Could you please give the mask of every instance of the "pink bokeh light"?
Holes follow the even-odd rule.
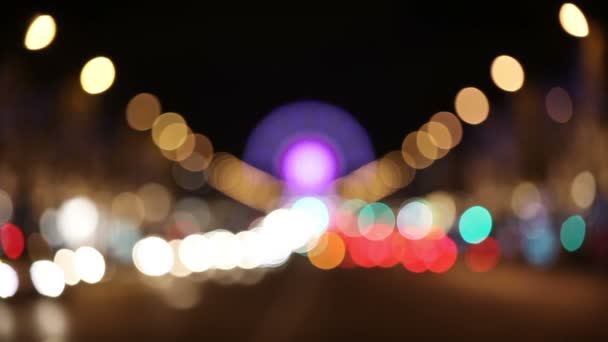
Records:
[[[312,194],[322,192],[338,174],[338,158],[330,145],[320,140],[314,139],[301,139],[289,145],[286,149],[281,159],[281,174],[291,190],[300,193],[307,193]]]

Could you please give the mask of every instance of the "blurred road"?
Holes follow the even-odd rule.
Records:
[[[556,339],[567,340],[608,337],[608,279],[603,275],[563,270],[540,271],[517,265],[501,265],[491,273],[479,274],[468,272],[461,263],[446,274],[412,274],[400,267],[388,269],[341,269],[327,272],[316,270],[301,258],[295,258],[283,269],[267,273],[256,285],[223,285],[215,281],[194,282],[190,279],[154,281],[155,287],[145,286],[140,276],[132,269],[120,269],[110,281],[97,285],[80,284],[67,290],[60,299],[45,299],[33,294],[20,296],[0,303],[0,340],[5,341],[78,341],[101,340],[184,341],[201,340],[260,341],[321,341],[353,339],[362,340],[403,340],[414,337],[438,338],[464,337],[475,340],[517,338],[540,340]]]

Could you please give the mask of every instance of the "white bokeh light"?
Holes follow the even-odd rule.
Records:
[[[33,285],[39,294],[49,297],[58,297],[63,293],[65,286],[65,282],[63,270],[56,264],[48,260],[40,260],[33,263],[30,268],[30,274]]]
[[[431,230],[433,222],[433,216],[432,211],[427,204],[421,201],[411,201],[401,208],[397,217],[397,225],[401,234],[405,237],[412,240],[418,240],[426,236]]]
[[[54,259],[54,263],[56,264],[63,270],[66,284],[72,286],[78,284],[81,280],[79,275],[75,268],[74,257],[74,251],[67,249],[61,249],[56,252]]]
[[[18,276],[15,270],[9,265],[5,263],[0,262],[0,298],[8,298],[13,296],[17,292],[19,285],[19,281]]]
[[[211,245],[209,240],[203,234],[192,234],[183,239],[179,247],[178,255],[180,260],[185,267],[192,272],[203,272],[211,267]]]
[[[241,258],[240,251],[240,243],[234,234],[228,231],[219,229],[208,233],[206,235],[210,242],[211,248],[211,260],[213,267],[224,270],[229,270],[235,268],[239,263]]]
[[[87,247],[81,247],[76,250],[74,254],[74,266],[78,275],[84,282],[92,284],[99,282],[104,277],[106,266],[104,258],[102,254],[94,248],[86,246]]]
[[[97,207],[91,200],[86,197],[75,197],[64,202],[59,209],[57,215],[57,226],[58,230],[67,245],[74,247],[90,242],[94,235],[99,222],[99,215]]]
[[[161,276],[169,272],[173,265],[173,259],[174,257],[172,248],[164,239],[155,236],[151,236],[138,241],[134,246],[132,255],[134,264],[139,271],[144,274],[150,276]]]

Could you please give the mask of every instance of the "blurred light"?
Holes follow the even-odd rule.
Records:
[[[61,249],[56,252],[54,259],[54,263],[58,265],[63,271],[65,284],[72,286],[78,284],[80,280],[80,276],[76,270],[74,260],[74,252],[68,249]]]
[[[413,180],[415,172],[411,167],[406,164],[400,151],[391,151],[376,161],[376,169],[377,177],[385,187],[380,195],[383,197],[396,190],[403,188]]]
[[[186,141],[190,133],[189,127],[184,123],[171,123],[164,128],[161,132],[158,139],[158,145],[161,149],[168,150],[172,151],[177,149],[183,145]]]
[[[571,118],[573,114],[573,106],[572,101],[567,91],[562,88],[558,87],[553,87],[548,93],[545,100],[546,109],[548,114],[550,118],[559,123],[564,123],[568,122]]]
[[[527,182],[523,182],[518,184],[513,191],[511,199],[511,206],[515,215],[521,219],[528,220],[534,218],[542,208],[541,195],[537,187],[533,183]]]
[[[123,263],[131,263],[132,259],[132,251],[134,246],[141,238],[142,233],[138,228],[127,221],[123,221],[119,219],[115,219],[111,221],[111,230],[108,236],[107,247],[109,254]]]
[[[76,246],[90,241],[93,237],[97,228],[99,220],[99,214],[97,208],[93,202],[86,197],[75,197],[63,202],[57,213],[57,224],[58,230],[65,242],[71,246]]]
[[[588,171],[583,171],[576,176],[573,180],[571,184],[570,193],[573,201],[576,206],[582,209],[587,209],[592,205],[595,198],[596,192],[596,182],[594,176]]]
[[[56,31],[56,24],[52,16],[48,15],[39,15],[33,19],[29,26],[25,36],[24,45],[29,50],[39,50],[44,48],[51,44],[55,37]]]
[[[576,251],[581,247],[583,243],[585,238],[585,234],[586,226],[584,219],[579,215],[575,215],[567,218],[563,223],[561,227],[560,234],[560,238],[562,245],[567,251],[572,252]]]
[[[285,181],[298,192],[313,193],[317,192],[325,188],[333,178],[337,175],[339,166],[336,155],[331,146],[317,139],[314,140],[308,139],[306,140],[300,140],[288,147],[281,158],[281,174]]]
[[[453,226],[456,216],[456,206],[453,197],[447,193],[439,191],[438,192],[434,192],[426,196],[426,201],[432,212],[433,224],[442,228],[447,233]]]
[[[230,270],[237,267],[241,259],[240,250],[240,242],[235,235],[228,231],[222,230],[216,230],[206,234],[206,236],[209,240],[212,252],[211,255],[211,262],[214,267],[223,270]]]
[[[430,139],[434,146],[438,148],[438,149],[447,150],[453,147],[453,144],[450,130],[445,124],[439,121],[434,121],[432,120],[423,126],[422,130],[426,132],[430,135],[431,139]],[[420,148],[420,141],[417,142]],[[441,154],[439,151],[437,154]]]
[[[87,247],[81,247],[76,250],[74,254],[74,267],[80,278],[85,282],[91,284],[99,283],[105,274],[106,266],[103,255],[93,247],[85,246]]]
[[[148,183],[138,188],[137,194],[143,202],[144,208],[144,219],[150,222],[159,222],[166,218],[170,210],[172,200],[169,191],[163,186],[156,183]]]
[[[351,199],[353,200],[348,200],[342,203],[338,209],[335,215],[335,223],[338,229],[345,235],[350,237],[354,237],[361,236],[360,232],[358,228],[358,214],[361,208],[362,208],[368,204],[366,202],[358,199]]]
[[[0,301],[0,317],[3,317],[0,321],[0,338],[4,341],[11,341],[15,340],[15,332],[16,322],[15,311],[12,305],[8,303]]]
[[[426,158],[433,160],[440,159],[440,152],[436,141],[434,137],[426,131],[426,126],[424,128],[418,131],[416,135],[416,145],[419,152]]]
[[[197,226],[199,227],[199,231],[208,227],[212,219],[212,215],[206,202],[198,197],[184,197],[177,202],[175,206],[175,213],[179,213],[181,212],[190,214],[196,221]],[[196,233],[193,231],[187,231],[185,235]]]
[[[57,220],[57,210],[49,208],[44,211],[40,217],[39,222],[39,226],[40,232],[43,237],[48,244],[53,247],[57,247],[63,244],[63,239],[58,229]]]
[[[125,220],[135,226],[139,226],[142,222],[144,218],[144,205],[141,199],[138,195],[131,192],[123,192],[114,197],[111,204],[111,211],[113,216],[122,220]]]
[[[131,128],[140,131],[144,131],[152,128],[154,122],[161,113],[161,105],[159,100],[155,95],[148,93],[140,93],[132,98],[127,105],[126,112],[126,116],[127,122]]]
[[[458,116],[465,122],[472,125],[476,125],[482,123],[487,119],[489,112],[489,103],[486,97],[482,91],[473,87],[467,87],[459,91],[455,100],[455,106]]]
[[[419,240],[428,234],[433,223],[433,214],[429,206],[425,203],[418,200],[414,200],[403,206],[399,211],[397,218],[397,225],[401,234],[405,237],[411,240]]]
[[[8,221],[12,218],[13,212],[13,204],[9,194],[2,190],[0,190],[0,224]]]
[[[181,262],[186,268],[192,272],[202,272],[212,267],[211,252],[212,247],[210,241],[203,234],[193,234],[186,237],[181,241],[178,252],[178,256]]]
[[[63,293],[65,286],[65,280],[63,271],[59,266],[52,262],[47,260],[33,262],[30,268],[30,274],[33,285],[39,294],[49,297],[58,297]]]
[[[262,256],[262,266],[267,267],[277,267],[285,263],[290,257],[292,250],[285,242],[285,231],[290,232],[286,229],[284,229],[277,231],[273,229],[268,229],[268,225],[263,227],[259,227],[252,230],[257,233],[261,243],[260,249]]]
[[[193,153],[195,148],[196,142],[196,135],[192,133],[189,128],[189,132],[186,137],[183,143],[177,149],[173,150],[168,150],[160,149],[163,156],[169,160],[179,162],[184,160],[190,157]]]
[[[15,270],[9,265],[5,263],[0,262],[0,298],[6,299],[13,296],[17,292],[19,285],[19,281],[18,276]],[[4,317],[1,318],[4,319]]]
[[[503,90],[510,92],[514,92],[520,89],[524,83],[524,71],[520,63],[513,57],[506,55],[502,55],[495,58],[491,66],[491,76],[496,86]]]
[[[236,234],[236,236],[239,241],[240,246],[241,256],[238,266],[243,269],[252,269],[258,267],[262,264],[263,260],[263,252],[261,249],[261,241],[256,231],[242,231]]]
[[[358,227],[362,235],[371,240],[383,240],[393,232],[395,224],[395,217],[391,208],[384,204],[379,202],[377,203],[372,203],[367,205],[360,210],[358,220]]]
[[[190,191],[194,191],[202,187],[206,182],[206,178],[205,174],[199,171],[195,172],[190,171],[184,168],[178,163],[174,163],[172,166],[172,173],[173,179],[178,186],[183,189]]]
[[[80,76],[81,85],[84,91],[90,94],[99,94],[104,92],[111,87],[115,78],[115,68],[111,60],[106,57],[100,56],[92,59],[87,62],[82,69]]]
[[[181,147],[177,150],[181,157],[177,159],[182,167],[193,172],[205,170],[209,165],[213,159],[214,151],[213,146],[209,138],[204,135],[196,133],[198,134],[191,135],[195,146],[192,146],[192,151],[188,152],[190,138],[187,139]]]
[[[20,257],[24,250],[25,242],[24,235],[20,228],[13,224],[9,223],[4,223],[0,228],[0,238],[3,251],[6,256],[11,259],[16,259]]]
[[[493,237],[489,237],[480,243],[468,246],[465,252],[465,263],[470,270],[476,272],[488,272],[496,266],[500,258],[500,247],[497,241]]]
[[[315,251],[316,247],[312,249],[308,256],[311,263],[316,267],[323,270],[330,270],[340,265],[344,259],[345,253],[345,245],[343,240],[338,234],[331,232],[326,232],[319,238],[326,242],[316,245],[318,246],[322,246],[322,251]]]
[[[170,271],[171,275],[180,278],[185,277],[191,274],[191,272],[181,261],[179,255],[179,251],[180,245],[182,240],[173,240],[168,243],[172,247],[174,257],[173,264]]]
[[[37,330],[37,334],[41,339],[39,340],[46,342],[52,342],[65,341],[66,339],[67,332],[69,328],[67,315],[63,306],[59,301],[54,301],[43,299],[39,299],[34,303],[33,310],[33,317]]]
[[[297,218],[300,220],[299,225],[306,229],[310,230],[315,236],[319,236],[327,230],[330,220],[329,212],[327,207],[323,201],[314,197],[304,197],[297,200],[291,207],[291,212],[297,213]]]
[[[419,131],[415,131],[407,135],[402,142],[402,146],[401,150],[404,161],[411,167],[417,169],[423,169],[431,165],[434,160],[423,155],[420,151],[417,144]]]
[[[435,247],[438,251],[438,255],[428,266],[429,270],[434,273],[443,273],[448,271],[455,263],[457,259],[458,253],[458,249],[455,243],[451,238],[445,236],[442,238],[434,241]]]
[[[151,236],[138,241],[133,248],[133,261],[137,269],[142,273],[149,276],[161,276],[168,273],[171,269],[173,265],[173,261],[174,257],[172,248],[166,241],[159,237]]]
[[[555,262],[558,256],[559,250],[559,246],[555,234],[552,229],[544,224],[533,227],[533,231],[530,233],[524,236],[523,247],[523,252],[524,256],[529,263],[539,266],[547,266]]]
[[[159,116],[154,120],[152,128],[152,137],[155,144],[160,148],[166,150],[175,150],[184,144],[189,134],[190,134],[188,126],[184,118],[180,114],[169,112],[170,113],[165,113]]]
[[[582,11],[575,5],[571,3],[566,3],[561,6],[559,13],[559,17],[560,23],[563,29],[569,34],[576,37],[586,37],[589,33],[589,29],[587,21]]]
[[[492,224],[492,218],[490,212],[482,206],[474,206],[467,209],[462,215],[459,222],[459,231],[464,241],[471,244],[478,244],[487,238],[491,232]]]
[[[459,119],[452,113],[443,111],[444,112],[439,112],[433,115],[429,121],[429,125],[432,123],[437,123],[442,125],[449,130],[449,135],[450,141],[450,146],[444,147],[444,143],[447,142],[447,137],[441,138],[436,138],[438,143],[439,147],[444,148],[453,148],[461,142],[462,136],[462,125]],[[429,126],[429,131],[429,132],[435,136],[432,132],[431,127],[437,127],[435,126]]]

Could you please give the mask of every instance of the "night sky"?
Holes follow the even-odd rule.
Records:
[[[513,55],[525,66],[527,80],[542,82],[573,77],[568,73],[577,62],[575,39],[562,32],[556,16],[561,2],[521,2],[490,2],[480,5],[475,2],[420,2],[416,4],[326,6],[310,5],[288,10],[270,7],[231,8],[187,7],[169,4],[115,8],[95,3],[82,4],[76,8],[33,6],[21,8],[0,22],[0,53],[5,60],[18,60],[27,72],[30,81],[47,87],[77,76],[83,64],[97,54],[111,57],[117,67],[117,79],[112,88],[103,95],[103,112],[111,127],[125,126],[124,109],[130,97],[143,91],[155,93],[161,100],[165,111],[174,111],[182,114],[193,128],[210,137],[217,151],[226,151],[241,156],[248,135],[259,121],[276,106],[300,99],[316,99],[346,108],[368,131],[378,155],[399,148],[405,135],[420,126],[434,113],[441,110],[453,111],[453,99],[458,90],[465,86],[475,86],[484,90],[494,105],[507,95],[492,84],[489,74],[489,66],[493,58],[501,54]],[[54,15],[58,23],[58,36],[52,46],[37,53],[29,53],[21,46],[28,19],[39,11]],[[602,17],[600,3],[581,2],[579,6],[591,17]]]

